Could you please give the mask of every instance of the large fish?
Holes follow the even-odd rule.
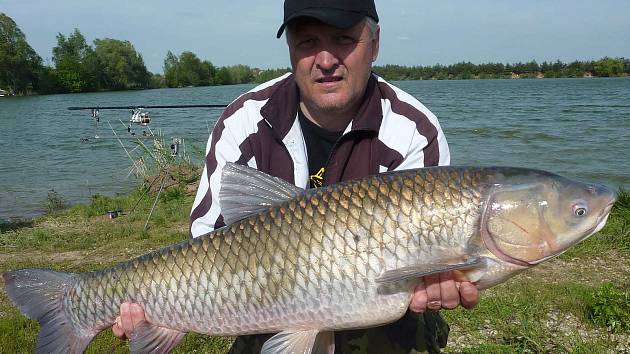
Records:
[[[34,268],[4,273],[6,292],[24,315],[39,321],[41,328],[36,344],[38,353],[82,353],[95,335],[113,324],[122,302],[131,301],[142,304],[147,320],[135,332],[130,344],[132,353],[166,353],[175,347],[187,331],[224,336],[277,332],[263,347],[263,353],[317,353],[334,351],[334,330],[371,327],[397,320],[407,311],[413,288],[424,275],[450,271],[484,289],[502,282],[515,274],[559,254],[603,228],[615,198],[605,187],[576,182],[547,172],[516,168],[468,168],[442,167],[386,173],[306,191],[252,169],[228,163],[222,176],[223,185],[219,198],[227,226],[199,238],[182,242],[98,272],[71,274]]]

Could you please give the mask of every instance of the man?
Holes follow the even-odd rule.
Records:
[[[245,164],[305,188],[314,187],[386,171],[448,164],[450,160],[448,145],[435,116],[417,100],[371,73],[372,62],[376,60],[379,50],[380,31],[377,14],[373,0],[284,0],[284,21],[278,32],[279,39],[285,29],[293,73],[266,83],[241,96],[226,109],[213,130],[207,149],[206,164],[192,211],[190,229],[192,237],[198,237],[224,225],[218,199],[222,167],[229,161]],[[471,283],[456,283],[450,274],[424,277],[424,283],[416,288],[410,306],[410,313],[394,324],[371,329],[336,332],[336,348],[339,353],[371,353],[423,351],[436,352],[445,345],[448,328],[437,313],[424,311],[463,306],[470,309],[478,302],[477,289]],[[120,319],[113,328],[116,335],[129,335],[137,322],[144,319],[140,305],[122,304]],[[245,336],[237,339],[231,353],[257,352],[267,336]]]

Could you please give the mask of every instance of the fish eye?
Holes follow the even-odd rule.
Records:
[[[578,204],[577,204],[573,206],[573,211],[576,216],[581,217],[586,215],[587,213],[587,209],[585,206]]]

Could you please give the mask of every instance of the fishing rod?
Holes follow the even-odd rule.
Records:
[[[105,110],[109,109],[113,110],[118,109],[136,109],[140,108],[151,109],[158,109],[181,108],[223,108],[227,107],[227,104],[193,104],[191,105],[158,105],[136,106],[109,106],[75,107],[68,107],[68,110]]]

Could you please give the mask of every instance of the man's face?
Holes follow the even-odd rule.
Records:
[[[361,99],[364,94],[371,70],[372,63],[378,54],[379,44],[379,34],[378,29],[373,36],[365,20],[360,22],[352,28],[344,29],[333,27],[311,18],[302,18],[296,23],[291,25],[288,34],[288,45],[292,67],[300,92],[302,102],[311,113],[344,113],[358,108]]]

